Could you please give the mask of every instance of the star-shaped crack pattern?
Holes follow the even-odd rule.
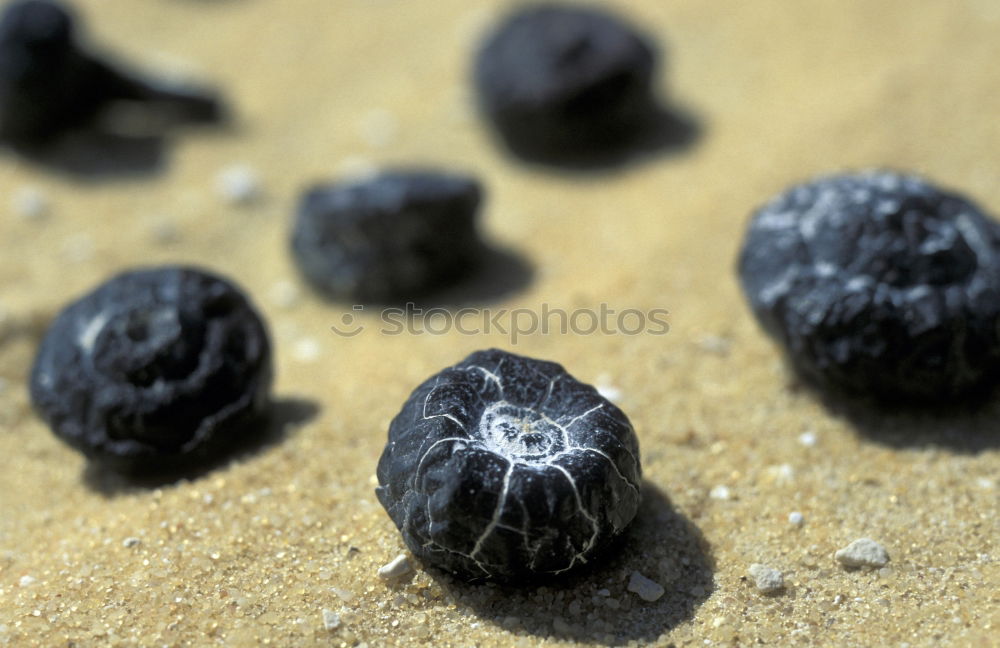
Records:
[[[593,559],[630,523],[639,505],[641,472],[636,435],[625,414],[590,387],[577,381],[559,365],[495,350],[476,352],[462,362],[435,375],[415,390],[389,428],[389,441],[379,463],[377,494],[414,554],[428,562],[468,579],[522,580],[563,573]]]

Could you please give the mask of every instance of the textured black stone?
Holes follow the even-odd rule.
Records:
[[[215,121],[222,110],[216,99],[206,93],[161,87],[129,75],[81,48],[76,41],[76,19],[62,4],[49,0],[18,0],[8,4],[0,17],[0,140],[16,145],[31,146],[43,143],[67,131],[87,125],[115,100],[152,103],[160,113],[188,121]]]
[[[293,257],[304,276],[316,287],[334,298],[366,303],[400,303],[418,298],[453,284],[474,270],[485,249],[477,233],[476,219],[482,193],[480,186],[473,178],[431,171],[400,170],[384,172],[370,179],[318,186],[307,192],[300,202],[292,236]]]
[[[224,279],[190,267],[163,267],[126,272],[113,278],[65,308],[52,323],[39,348],[31,376],[31,396],[37,410],[60,438],[100,463],[124,472],[151,472],[181,470],[238,447],[268,403],[272,374],[270,344],[265,326],[243,293]]]
[[[658,56],[653,46],[637,31],[614,16],[601,10],[568,5],[544,4],[519,9],[502,21],[485,39],[475,59],[474,78],[480,108],[511,150],[530,157],[555,158],[597,153],[603,149],[614,148],[646,126],[656,106],[651,84]]]
[[[640,501],[640,469],[637,438],[625,414],[591,387],[575,380],[561,365],[496,350],[480,351],[428,379],[414,391],[390,425],[387,444],[379,462],[377,496],[401,532],[409,549],[421,560],[469,580],[488,579],[519,582],[560,574],[597,558],[634,518]]]
[[[745,295],[764,329],[784,346],[793,365],[813,383],[886,400],[945,400],[974,392],[996,381],[1000,346],[997,321],[1000,314],[1000,229],[978,207],[959,195],[941,189],[918,177],[883,171],[824,177],[789,189],[753,214],[739,260],[739,273]]]

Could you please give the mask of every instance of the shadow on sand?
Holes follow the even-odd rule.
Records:
[[[995,393],[981,393],[964,401],[944,404],[899,404],[887,405],[870,400],[851,397],[836,393],[818,392],[811,386],[806,386],[806,390],[813,391],[831,414],[846,421],[863,437],[876,443],[897,449],[929,447],[935,446],[957,453],[970,454],[1000,448],[1000,397]]]
[[[707,541],[690,520],[675,510],[667,496],[646,481],[643,487],[643,502],[635,520],[625,535],[602,562],[557,581],[516,588],[490,584],[468,585],[433,569],[428,571],[462,607],[515,635],[569,639],[615,646],[634,641],[654,641],[690,617],[714,590],[714,564]],[[637,571],[662,585],[666,592],[655,602],[646,602],[626,589],[632,571]]]
[[[92,461],[87,464],[83,472],[83,481],[89,489],[107,497],[114,497],[132,492],[158,488],[184,480],[196,479],[237,460],[246,459],[261,453],[282,442],[298,427],[315,417],[320,407],[312,400],[286,398],[274,400],[266,417],[242,442],[239,448],[229,453],[193,467],[188,470],[139,475],[129,475],[108,470],[98,463]]]
[[[515,158],[521,161],[569,173],[592,173],[597,174],[621,170],[633,164],[655,156],[680,154],[694,146],[702,137],[704,128],[700,120],[692,113],[677,107],[657,107],[635,131],[617,140],[612,144],[604,143],[599,146],[563,151],[542,151],[520,147],[512,142],[498,141],[501,146]]]

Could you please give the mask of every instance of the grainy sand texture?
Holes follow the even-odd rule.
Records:
[[[653,645],[1000,646],[1000,402],[949,415],[873,411],[829,402],[797,381],[751,317],[734,278],[735,257],[750,210],[793,182],[835,170],[880,166],[912,170],[969,194],[990,213],[1000,214],[1000,6],[994,0],[628,1],[608,2],[657,38],[667,54],[657,84],[665,100],[689,125],[685,139],[610,168],[560,169],[522,163],[499,149],[475,114],[467,76],[476,39],[508,4],[457,0],[146,0],[78,0],[91,41],[145,69],[218,83],[235,109],[231,127],[183,132],[163,143],[159,164],[115,172],[61,170],[5,153],[0,158],[0,646],[415,646]],[[603,564],[546,586],[518,589],[459,584],[423,566],[386,581],[377,571],[406,549],[374,495],[374,470],[392,417],[418,382],[476,349],[492,346],[561,362],[579,379],[603,386],[629,416],[641,441],[645,503],[620,549]],[[193,262],[226,274],[246,288],[267,318],[275,341],[277,375],[272,442],[201,475],[158,485],[133,484],[86,468],[84,458],[58,441],[30,409],[25,378],[44,327],[64,303],[125,267],[162,262]],[[322,300],[301,283],[288,254],[288,232],[297,195],[308,184],[386,164],[426,163],[479,175],[488,189],[482,229],[512,255],[499,265],[503,276],[466,294],[477,307],[670,310],[665,335],[510,334],[382,334],[378,313]],[[846,568],[833,554],[861,537],[881,543],[891,559],[882,567]],[[331,332],[347,313],[365,329],[349,339]]]

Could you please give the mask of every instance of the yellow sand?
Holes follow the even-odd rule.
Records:
[[[881,165],[913,169],[965,192],[1000,214],[1000,9],[994,0],[842,0],[725,2],[640,0],[615,2],[670,50],[660,85],[673,104],[697,117],[703,132],[695,144],[606,173],[566,174],[520,164],[499,152],[470,109],[467,70],[475,38],[505,3],[456,0],[80,1],[94,40],[148,68],[177,71],[220,83],[238,110],[238,125],[228,132],[190,134],[175,140],[161,174],[88,183],[6,156],[0,160],[0,329],[0,646],[391,645],[482,646],[621,643],[695,645],[987,646],[1000,644],[1000,572],[998,550],[998,406],[976,416],[931,421],[901,416],[854,418],[836,413],[797,385],[742,303],[732,266],[749,210],[793,181],[831,170]],[[403,550],[401,539],[373,495],[373,475],[389,421],[419,380],[488,345],[560,361],[578,378],[615,387],[640,436],[647,488],[646,502],[622,554],[561,586],[515,591],[455,585],[421,570],[403,584],[387,585],[375,572]],[[233,277],[252,294],[271,324],[277,355],[276,395],[289,428],[284,440],[189,482],[123,491],[108,477],[84,478],[84,459],[57,441],[31,412],[24,381],[41,329],[63,304],[120,268],[169,261],[202,263]],[[330,333],[345,310],[302,291],[297,301],[282,293],[299,283],[286,250],[290,216],[300,188],[362,166],[367,162],[427,162],[478,173],[489,186],[484,229],[534,264],[533,282],[493,307],[667,308],[672,329],[666,336],[533,335],[512,346],[505,335],[382,336],[373,313],[360,316],[369,329],[351,340]],[[225,205],[213,187],[216,172],[238,161],[258,169],[267,194],[249,209]],[[845,571],[831,555],[862,535],[881,541],[892,557],[885,569]],[[26,221],[5,205],[17,189],[38,187],[53,204],[49,219]],[[755,561],[784,571],[787,588],[780,596],[763,596],[744,575]],[[664,598],[649,604],[625,589],[635,570],[665,587]],[[325,629],[323,609],[339,616],[339,628]],[[786,520],[792,510],[804,514],[801,528]],[[380,139],[366,131],[394,121]]]

